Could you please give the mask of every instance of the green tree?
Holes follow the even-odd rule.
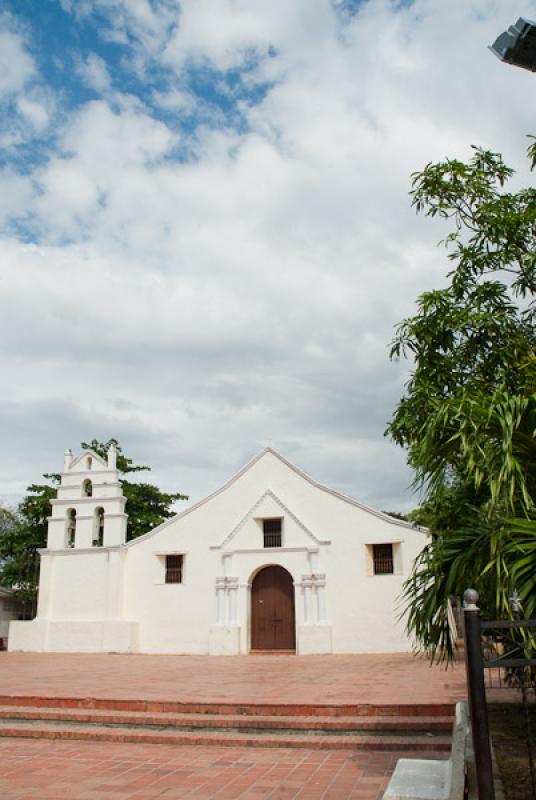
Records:
[[[32,617],[35,609],[35,602],[38,579],[38,565],[37,548],[46,546],[47,517],[51,514],[50,500],[55,496],[54,486],[32,485],[27,490],[32,493],[23,499],[16,510],[2,509],[0,529],[0,583],[15,589],[23,617]]]
[[[413,178],[412,202],[417,211],[451,220],[454,228],[444,241],[454,266],[447,287],[421,295],[416,314],[398,325],[392,345],[391,358],[412,357],[414,369],[386,432],[408,451],[408,462],[415,472],[415,485],[423,493],[423,502],[413,519],[430,527],[433,537],[416,562],[403,594],[409,629],[420,645],[440,657],[451,657],[452,647],[447,613],[448,599],[474,584],[480,591],[484,608],[489,614],[508,614],[508,598],[514,586],[521,592],[527,614],[536,612],[536,471],[536,337],[534,327],[536,276],[536,190],[529,188],[509,194],[504,187],[514,173],[498,154],[476,148],[469,163],[452,160],[428,165]],[[533,168],[536,161],[536,144],[528,150]]]
[[[38,548],[46,547],[47,533],[47,519],[51,512],[50,501],[55,498],[60,478],[59,473],[44,474],[47,483],[30,485],[27,489],[28,493],[21,502],[16,511],[0,507],[0,583],[15,588],[17,597],[23,605],[24,613],[31,616],[35,599],[38,576]],[[127,501],[126,510],[128,514],[127,539],[133,539],[147,532],[173,515],[172,505],[175,501],[188,499],[187,495],[180,493],[165,493],[150,483],[133,481],[121,476],[120,481]],[[91,449],[105,459],[110,445],[114,444],[117,450],[117,467],[122,476],[151,469],[147,466],[134,464],[132,460],[125,456],[117,440],[113,439],[103,443],[94,439],[89,443],[81,442],[82,449]]]

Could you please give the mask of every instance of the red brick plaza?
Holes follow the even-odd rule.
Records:
[[[447,670],[430,666],[427,660],[409,655],[319,656],[258,656],[228,657],[124,655],[73,655],[0,653],[0,800],[91,800],[173,798],[256,798],[314,800],[379,800],[399,757],[447,757],[444,744],[438,754],[431,743],[423,753],[424,737],[410,733],[412,722],[419,713],[438,728],[437,742],[444,742],[440,727],[446,709],[466,695],[463,664]],[[359,719],[366,726],[355,739],[350,731],[344,738],[334,729],[332,739],[320,746],[300,736],[279,738],[282,746],[275,746],[273,732],[258,745],[253,733],[244,747],[235,726],[252,723],[251,714],[257,714],[255,727],[276,727],[284,715],[309,728],[315,728],[314,713],[332,718],[333,726]],[[145,742],[128,742],[128,729],[116,727],[141,711],[151,716],[152,731]],[[180,734],[176,744],[149,742],[179,735],[160,725],[162,718],[178,720],[190,713],[189,731]],[[391,737],[389,749],[370,733],[389,716],[402,738]],[[81,720],[99,713],[102,741],[85,741]],[[193,728],[211,718],[220,726],[229,725],[235,733],[213,731],[200,736]],[[22,738],[11,738],[14,711],[21,718],[16,724],[23,727]],[[200,744],[205,736],[215,744]],[[180,743],[189,736],[191,744]]]

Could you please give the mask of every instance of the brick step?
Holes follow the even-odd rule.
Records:
[[[455,703],[382,705],[368,704],[324,704],[320,705],[287,703],[283,704],[220,702],[163,701],[98,698],[4,695],[0,695],[0,706],[10,706],[40,708],[59,708],[107,710],[134,712],[192,714],[275,716],[368,717],[385,716],[394,717],[454,717]]]
[[[304,735],[300,733],[235,733],[211,731],[187,731],[151,730],[125,726],[108,727],[81,723],[44,723],[40,721],[20,720],[15,724],[9,720],[0,720],[0,737],[118,742],[178,745],[211,745],[235,747],[281,748],[306,748],[311,749],[439,752],[446,753],[450,751],[451,736],[419,734],[410,736],[388,735],[377,736],[360,734],[332,735],[327,736],[320,733]]]
[[[400,717],[386,716],[366,717],[352,716],[348,717],[292,716],[201,714],[173,714],[169,712],[134,712],[109,710],[33,708],[28,706],[0,706],[0,720],[23,720],[47,722],[72,722],[111,726],[125,725],[147,728],[169,728],[186,730],[263,731],[308,731],[327,734],[350,732],[371,732],[382,734],[410,735],[416,733],[450,733],[452,726],[452,717]]]

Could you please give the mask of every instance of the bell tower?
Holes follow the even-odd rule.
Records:
[[[92,450],[86,450],[74,459],[71,449],[66,450],[64,464],[56,499],[51,501],[53,514],[48,518],[48,532],[47,545],[48,549],[84,549],[117,546],[126,543],[127,514],[124,512],[126,499],[123,494],[117,469],[117,452],[113,442],[108,451],[106,460]]]

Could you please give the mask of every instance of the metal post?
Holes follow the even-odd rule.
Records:
[[[466,669],[473,744],[479,800],[495,800],[486,700],[481,642],[479,610],[477,604],[479,597],[478,593],[473,589],[469,589],[464,592],[464,618],[466,661]]]

